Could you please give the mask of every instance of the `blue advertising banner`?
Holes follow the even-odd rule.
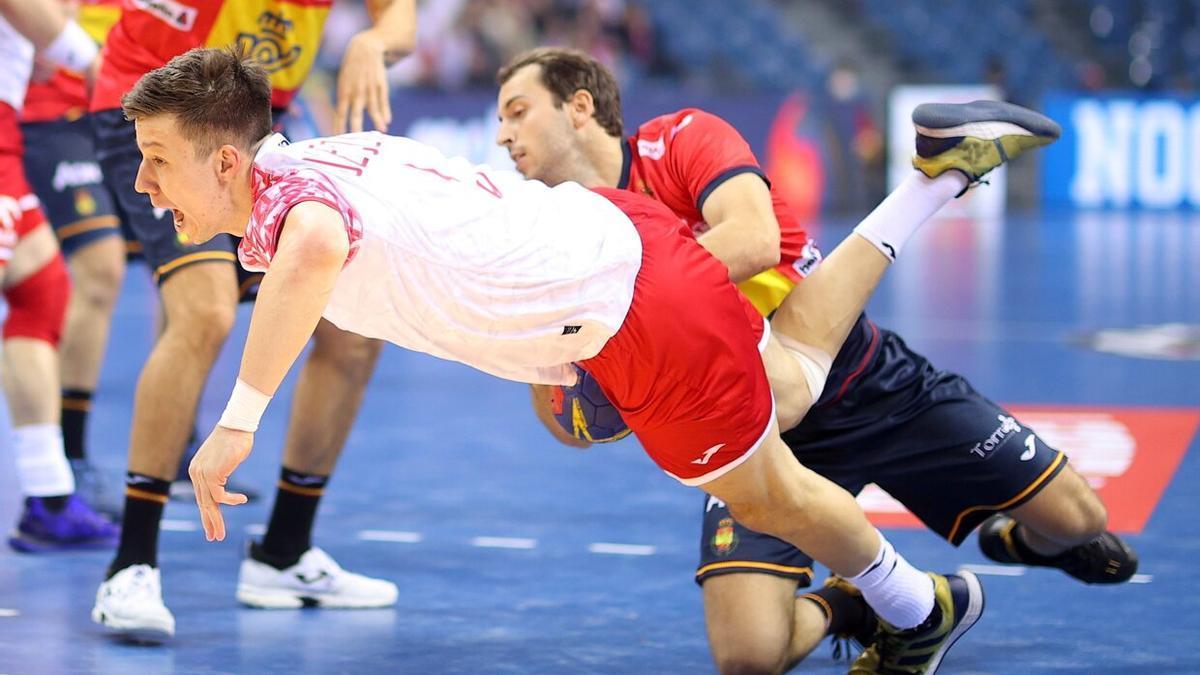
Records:
[[[1179,209],[1200,207],[1200,99],[1194,96],[1120,94],[1094,95],[1056,94],[1046,98],[1044,111],[1063,125],[1063,138],[1045,151],[1042,175],[1042,198],[1047,205],[1091,208]]]

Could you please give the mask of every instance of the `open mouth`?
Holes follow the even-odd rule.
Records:
[[[181,231],[183,225],[184,217],[183,213],[177,209],[172,209],[171,211],[173,216],[174,226],[177,231]]]

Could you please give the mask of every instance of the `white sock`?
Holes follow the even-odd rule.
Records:
[[[933,579],[909,564],[880,533],[880,550],[874,562],[858,575],[848,579],[862,591],[865,600],[880,617],[898,629],[908,629],[919,625],[927,619],[932,611],[935,602]]]
[[[905,244],[915,231],[943,206],[963,190],[967,184],[967,177],[958,171],[947,171],[936,178],[930,179],[918,171],[914,171],[867,216],[853,231],[871,243],[893,262]]]
[[[44,497],[68,495],[75,491],[74,478],[65,455],[61,430],[59,424],[37,424],[13,428],[13,442],[16,458],[16,474],[22,494],[27,497]]]

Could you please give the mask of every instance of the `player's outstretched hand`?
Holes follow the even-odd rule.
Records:
[[[248,502],[244,494],[226,492],[225,487],[231,474],[249,456],[253,443],[253,433],[216,426],[192,459],[188,469],[205,532],[206,541],[223,540],[226,532],[223,518],[220,512],[220,505],[239,505]]]
[[[391,112],[385,63],[386,45],[383,39],[370,30],[365,30],[354,36],[347,45],[338,77],[334,134],[346,133],[348,124],[349,132],[360,132],[364,129],[363,118],[364,112],[369,115],[376,129],[385,132],[391,121]]]

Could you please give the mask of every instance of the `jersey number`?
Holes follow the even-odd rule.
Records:
[[[325,139],[320,141],[311,148],[320,155],[306,155],[304,159],[316,163],[351,172],[358,176],[362,176],[364,170],[372,158],[379,154],[382,143],[378,140],[370,144],[358,143],[343,139]]]
[[[503,194],[487,175],[480,171],[476,171],[476,176],[475,185],[489,194],[496,198],[502,198]],[[405,163],[408,167],[434,175],[446,181],[461,182],[458,178],[446,175],[433,168],[423,167],[410,163]]]

